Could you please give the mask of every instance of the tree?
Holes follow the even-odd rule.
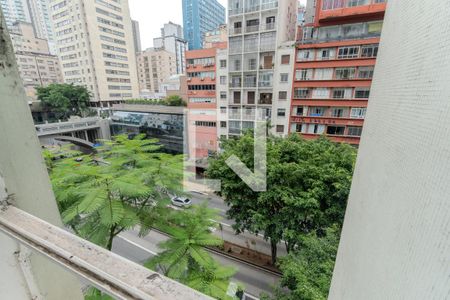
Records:
[[[325,235],[321,234],[319,235],[315,232],[310,233],[302,238],[300,251],[294,251],[279,260],[278,264],[283,274],[278,287],[275,289],[274,300],[323,300],[327,299],[337,252],[339,240],[339,230],[337,225],[327,229]]]
[[[166,225],[164,227],[164,231],[171,235],[171,239],[158,245],[164,251],[148,261],[145,266],[151,269],[160,271],[167,276],[202,292],[218,299],[233,299],[226,295],[229,284],[230,277],[234,275],[235,271],[233,268],[220,266],[206,251],[204,247],[220,246],[224,241],[211,234],[210,229],[217,225],[213,220],[215,214],[203,204],[195,207],[189,210],[177,211],[168,217]]]
[[[288,252],[297,249],[302,236],[316,230],[319,234],[332,224],[337,223],[342,223],[351,181],[356,152],[354,148],[346,144],[333,143],[324,137],[314,140],[306,140],[296,135],[292,135],[287,138],[281,138],[269,137],[267,144],[267,191],[258,193],[252,190],[229,168],[225,162],[231,155],[237,155],[251,170],[253,166],[253,133],[249,132],[238,139],[224,140],[221,145],[223,151],[209,160],[209,166],[206,173],[208,177],[221,180],[222,188],[219,194],[224,197],[229,209],[227,213],[228,217],[235,220],[234,228],[238,234],[246,230],[255,234],[261,232],[270,241],[272,250],[272,262],[275,263],[278,242],[284,240]]]
[[[182,157],[168,154],[160,153],[161,146],[154,140],[146,140],[142,134],[130,140],[126,135],[118,136],[112,141],[104,141],[104,146],[100,147],[97,154],[70,157],[53,162],[53,167],[50,173],[55,194],[64,223],[71,227],[78,235],[111,250],[114,237],[123,231],[139,225],[141,235],[145,235],[167,210],[166,206],[169,191],[178,191],[181,187],[181,175]]]
[[[44,108],[55,113],[58,118],[65,119],[69,118],[71,116],[78,116],[83,117],[89,114],[91,111],[89,107],[90,93],[85,87],[71,84],[51,84],[45,87],[37,87],[37,96]]]
[[[165,105],[172,106],[186,106],[186,102],[179,96],[177,95],[173,95],[165,98],[164,101]]]

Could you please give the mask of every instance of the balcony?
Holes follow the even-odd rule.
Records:
[[[265,3],[263,3],[266,1],[262,1],[264,2],[261,4],[261,10],[266,10],[273,9],[278,7],[278,1],[273,1]]]
[[[356,16],[361,17],[365,17],[371,15],[383,15],[386,9],[386,0],[324,0],[319,15],[319,21],[333,21],[341,18],[354,17]]]
[[[257,32],[259,29],[259,25],[249,25],[251,26],[247,26],[246,29],[246,33],[248,33]]]
[[[229,31],[229,35],[235,35],[242,34],[242,28],[240,27],[238,28],[231,28]]]
[[[231,16],[241,14],[243,13],[243,11],[242,7],[240,8],[229,9],[229,16]]]
[[[250,6],[245,7],[245,13],[248,13],[258,11],[260,10],[260,5],[248,5]]]
[[[42,255],[46,260],[36,260],[31,256],[32,252],[19,246],[20,251],[13,254],[20,258],[24,265],[14,267],[25,272],[26,284],[21,285],[24,291],[32,294],[42,292],[37,289],[45,287],[32,287],[39,282],[37,275],[31,274],[31,269],[51,270],[59,273],[54,275],[65,275],[61,269],[50,268],[55,263],[67,271],[74,273],[82,280],[91,284],[106,293],[118,299],[210,299],[210,298],[185,286],[111,252],[76,236],[69,232],[49,223],[13,206],[3,207],[0,213],[0,231],[10,238],[2,247],[8,247],[13,245],[17,242]],[[64,285],[68,288],[66,296],[76,300],[78,292],[75,287]],[[46,299],[54,298],[56,290],[52,290],[47,287]],[[58,284],[68,284],[67,276],[61,276],[61,280]],[[13,274],[9,274],[11,280],[20,280]],[[17,290],[16,295],[21,294]],[[31,266],[23,267],[27,264]],[[40,273],[42,277],[45,273]]]
[[[271,30],[275,30],[276,24],[277,23],[266,23],[264,29],[264,30],[268,31]]]

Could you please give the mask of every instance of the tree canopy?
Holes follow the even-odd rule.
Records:
[[[278,264],[283,274],[278,287],[276,288],[273,299],[276,300],[327,300],[338,247],[339,239],[339,230],[337,225],[327,229],[325,233],[318,236],[316,232],[312,232],[301,239],[300,250],[295,250],[286,256],[279,259]]]
[[[130,140],[126,135],[117,136],[111,141],[103,141],[104,145],[98,149],[98,154],[71,156],[53,162],[50,174],[55,194],[64,223],[70,226],[80,236],[111,250],[113,238],[123,231],[139,225],[141,235],[145,235],[167,210],[166,206],[170,193],[174,193],[181,189],[181,176],[182,157],[161,153],[157,140],[146,140],[142,134]]]
[[[72,116],[78,116],[83,117],[89,114],[91,111],[89,107],[90,93],[84,86],[78,86],[71,84],[51,84],[45,87],[36,87],[38,101],[40,99],[43,108],[48,110],[56,114],[59,119],[66,119]]]
[[[251,170],[253,166],[253,134],[249,132],[238,139],[223,140],[221,144],[222,151],[209,160],[209,166],[206,173],[208,177],[221,180],[222,188],[219,193],[229,206],[228,217],[235,220],[234,229],[239,233],[245,230],[254,233],[263,233],[265,238],[270,240],[272,248],[272,261],[276,260],[276,246],[280,241],[284,240],[288,253],[299,247],[303,236],[315,231],[319,234],[324,233],[329,226],[342,223],[348,197],[356,154],[356,150],[352,146],[332,142],[324,137],[314,140],[306,140],[296,135],[292,135],[287,138],[268,137],[267,142],[267,192],[254,192],[229,168],[225,162],[231,155],[237,155]]]
[[[163,230],[172,237],[158,246],[164,250],[159,255],[149,260],[145,265],[149,268],[162,272],[165,275],[191,287],[201,292],[220,300],[234,299],[226,295],[230,281],[230,277],[234,276],[235,270],[230,267],[225,267],[216,262],[204,248],[205,247],[223,246],[223,241],[211,233],[211,229],[217,227],[216,218],[216,214],[204,204],[188,210],[177,211],[169,216]]]

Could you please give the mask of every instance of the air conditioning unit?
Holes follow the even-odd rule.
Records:
[[[204,78],[201,78],[201,81],[204,81]]]

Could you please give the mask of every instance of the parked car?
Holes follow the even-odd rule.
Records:
[[[179,207],[184,207],[186,208],[191,206],[192,204],[191,200],[185,197],[174,196],[171,200],[172,205]]]

